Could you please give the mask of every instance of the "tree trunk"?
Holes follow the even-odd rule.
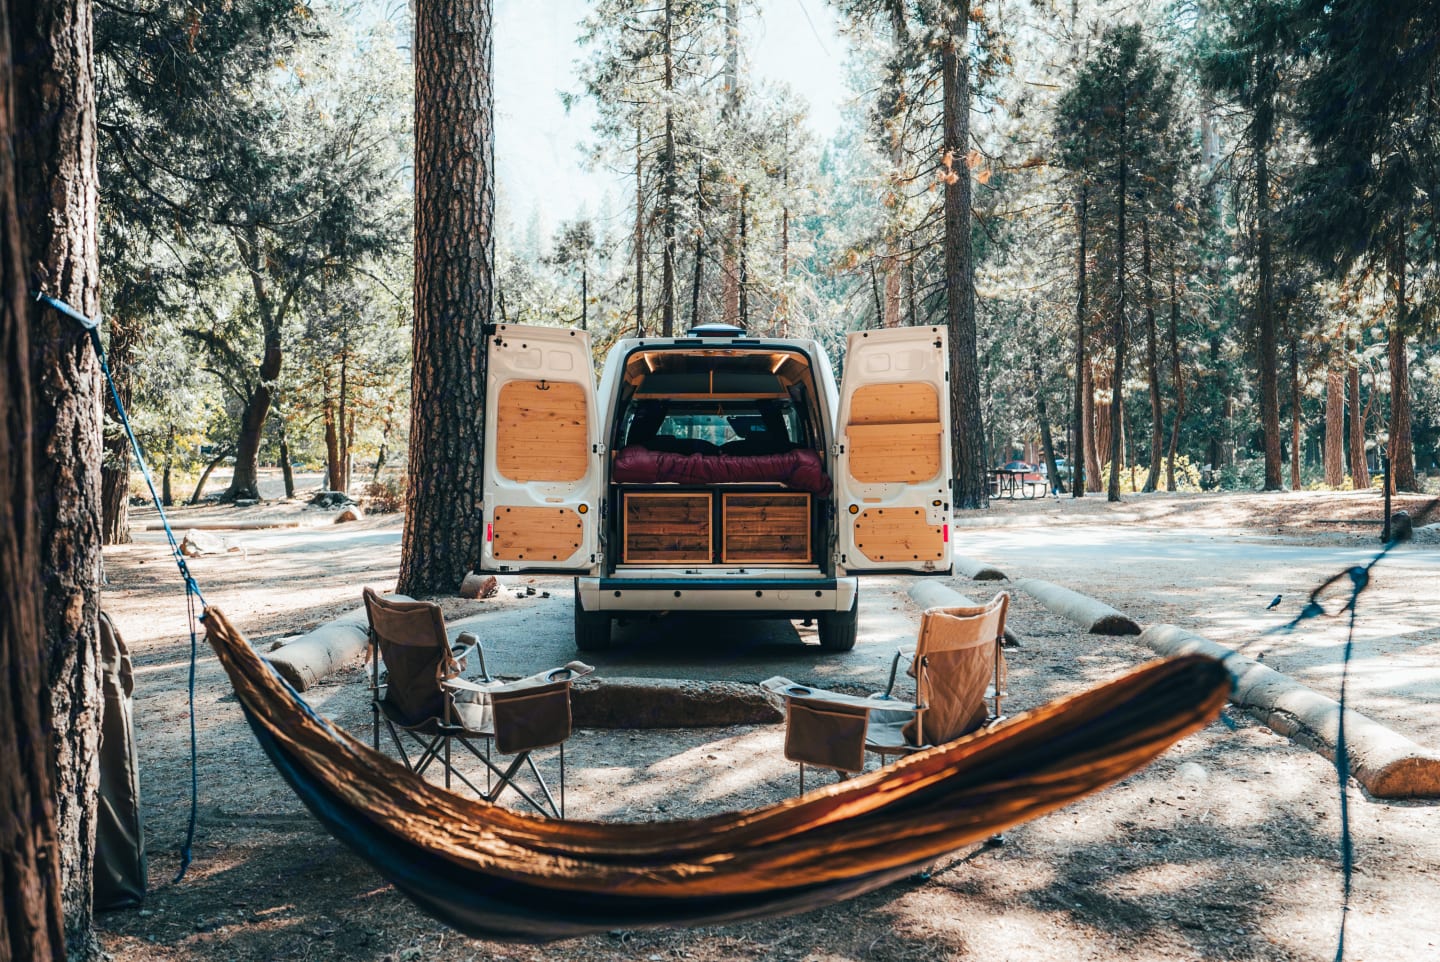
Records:
[[[405,523],[398,591],[413,595],[454,591],[481,554],[483,521],[476,507],[482,493],[486,345],[484,327],[491,319],[494,189],[491,4],[488,0],[435,0],[415,6],[416,122],[416,230],[411,429]]]
[[[1351,354],[1347,371],[1348,391],[1350,400],[1349,411],[1349,458],[1352,489],[1359,490],[1369,489],[1371,485],[1365,444],[1366,438],[1365,414],[1361,401],[1359,369],[1359,359],[1351,352],[1346,352]]]
[[[642,126],[637,118],[636,127],[635,160],[636,179],[634,244],[635,270],[635,296],[636,332],[637,336],[644,336],[644,278],[645,210],[643,184]]]
[[[323,391],[322,404],[322,417],[323,431],[326,450],[326,489],[333,491],[342,490],[340,476],[340,432],[336,422],[335,399],[330,389],[330,376],[327,370],[322,376]]]
[[[1032,374],[1035,386],[1037,413],[1040,431],[1042,450],[1050,486],[1056,492],[1063,491],[1063,483],[1058,469],[1051,430],[1048,418],[1045,393],[1041,377],[1041,371],[1038,353],[1031,353]]]
[[[674,124],[673,17],[673,0],[665,0],[663,46],[665,104],[664,109],[664,151],[661,188],[663,239],[662,264],[662,337],[671,337],[674,333],[674,261],[676,242],[676,184],[677,180]]]
[[[875,313],[875,327],[881,327],[883,320],[883,303],[881,295],[877,269],[873,258],[869,265],[873,306]]]
[[[740,191],[739,224],[739,272],[738,281],[739,303],[739,326],[748,329],[748,252],[747,248],[748,232],[748,212],[747,207],[748,193],[746,186],[742,184]]]
[[[128,521],[130,462],[130,444],[113,399],[106,390],[106,409],[112,422],[104,437],[104,457],[101,474],[102,504],[102,544],[126,544],[132,541]],[[122,404],[130,408],[132,397],[130,367],[136,332],[133,320],[111,316],[110,321],[110,335],[107,353],[109,368]]]
[[[1268,159],[1272,109],[1264,94],[1251,126],[1256,165],[1255,194],[1257,209],[1257,257],[1258,285],[1256,310],[1259,344],[1258,366],[1261,391],[1261,418],[1264,437],[1264,491],[1277,491],[1283,488],[1279,405],[1277,335],[1274,310],[1274,287],[1270,211]],[[1274,71],[1262,62],[1261,73],[1267,79]],[[1262,81],[1262,89],[1268,89],[1268,81]]]
[[[1301,463],[1302,401],[1299,374],[1299,337],[1292,333],[1289,346],[1290,377],[1291,437],[1291,455],[1290,459],[1291,477],[1291,491],[1298,491],[1302,489]]]
[[[194,505],[199,503],[208,480],[214,469],[226,458],[230,456],[231,452],[228,448],[218,454],[208,462],[202,473],[190,498],[187,502],[188,505]]]
[[[915,252],[913,246],[909,250],[905,266],[907,306],[907,324],[914,327],[919,323],[916,290]]]
[[[1099,429],[1102,427],[1099,411],[1100,406],[1095,397],[1097,388],[1093,358],[1087,358],[1084,374],[1083,396],[1084,442],[1085,477],[1086,491],[1092,493],[1099,493],[1102,489],[1102,474],[1099,454],[1102,435]],[[1108,438],[1108,421],[1104,426]]]
[[[1175,465],[1178,449],[1178,440],[1185,407],[1185,395],[1180,356],[1178,333],[1179,309],[1177,267],[1172,247],[1170,269],[1170,308],[1169,345],[1171,360],[1172,388],[1175,395],[1175,400],[1166,467],[1166,490],[1172,492],[1176,491]]]
[[[1146,340],[1151,416],[1150,449],[1150,464],[1148,474],[1142,490],[1148,493],[1157,490],[1162,466],[1164,429],[1160,382],[1158,340],[1153,285],[1149,218],[1142,222],[1144,287],[1146,324]]]
[[[967,43],[970,0],[958,0],[949,7],[949,21],[940,45],[942,74],[943,124],[942,154],[952,160],[944,195],[944,271],[949,335],[953,458],[955,484],[954,505],[959,508],[982,508],[988,504],[988,473],[984,457],[971,250],[971,181],[965,159],[969,142],[969,115],[971,100]]]
[[[38,561],[42,591],[41,616],[46,647],[44,686],[49,698],[48,722],[55,751],[51,775],[56,807],[65,947],[71,959],[99,954],[92,932],[92,888],[100,711],[98,621],[101,526],[101,402],[98,364],[86,334],[74,321],[31,300],[28,309],[33,399],[33,489],[39,498]],[[28,259],[21,271],[28,283],[94,317],[99,313],[97,235],[98,195],[91,8],[87,2],[13,2],[10,21],[13,79],[14,138],[16,197],[25,217],[19,228]]]
[[[1338,489],[1343,486],[1345,472],[1344,415],[1346,387],[1345,383],[1346,343],[1342,332],[1331,341],[1328,360],[1326,388],[1326,422],[1324,453],[1325,484],[1332,489]]]
[[[281,409],[277,396],[276,407],[276,413],[279,431],[279,454],[285,493],[285,498],[293,500],[295,496],[294,476],[290,451],[288,444],[288,432],[286,419],[284,413]]]
[[[1087,478],[1087,419],[1089,408],[1087,373],[1089,362],[1086,347],[1086,320],[1088,309],[1087,261],[1088,195],[1086,188],[1081,185],[1077,207],[1078,234],[1075,372],[1075,392],[1072,416],[1073,443],[1069,451],[1072,475],[1071,482],[1072,497],[1081,498],[1085,495]]]
[[[21,118],[12,115],[13,91],[8,0],[0,0],[0,450],[6,453],[0,460],[0,666],[0,779],[0,909],[0,962],[57,962],[65,958],[66,921],[62,905],[62,858],[57,830],[45,655],[46,635],[41,600],[41,521],[36,495],[35,401],[29,365],[32,356],[28,333],[35,318],[28,297],[26,272],[33,267],[24,249],[17,197],[18,177],[10,147]],[[35,18],[32,8],[21,8],[25,34],[17,38],[24,49]]]
[[[275,385],[282,369],[281,315],[272,302],[266,279],[267,254],[262,248],[258,229],[252,225],[234,232],[234,238],[250,278],[264,339],[262,358],[251,393],[245,404],[235,448],[235,468],[230,485],[221,500],[258,499],[258,457],[263,438],[263,429],[272,402]]]
[[[740,316],[738,270],[736,262],[737,241],[739,229],[738,194],[727,190],[724,200],[727,209],[727,227],[721,248],[722,316],[725,323],[736,324]],[[739,80],[739,0],[725,0],[725,73],[726,95],[722,116],[728,134],[733,136],[740,105]]]
[[[338,487],[332,489],[349,493],[351,470],[351,451],[353,444],[353,422],[354,416],[348,405],[348,360],[349,352],[348,345],[342,348],[338,402],[339,452],[339,468]]]
[[[172,422],[167,428],[167,438],[165,448],[165,456],[163,469],[161,502],[165,508],[173,505],[172,481],[172,473],[175,450],[175,427]]]
[[[1109,455],[1110,467],[1107,489],[1107,501],[1120,502],[1119,482],[1122,458],[1123,381],[1125,376],[1126,346],[1126,231],[1128,158],[1123,156],[1118,160],[1119,180],[1117,196],[1116,249],[1116,300],[1112,331],[1114,348],[1113,371],[1111,382]],[[1125,143],[1127,119],[1123,111],[1120,118],[1120,143]]]
[[[1391,403],[1388,429],[1390,436],[1389,447],[1392,491],[1419,491],[1414,459],[1408,365],[1406,354],[1406,330],[1408,322],[1407,293],[1407,260],[1403,230],[1392,249],[1389,271],[1395,298],[1395,317],[1390,327],[1387,345],[1390,380]]]
[[[704,227],[696,231],[691,300],[691,327],[700,325],[699,306],[703,275],[704,251]],[[703,164],[697,162],[696,185],[696,214],[702,218],[705,204],[703,188],[704,182]]]

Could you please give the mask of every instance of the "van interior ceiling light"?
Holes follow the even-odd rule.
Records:
[[[652,356],[649,352],[642,353],[642,357],[648,368],[650,373],[655,373],[655,365]]]
[[[778,373],[779,369],[784,366],[786,362],[790,360],[791,356],[787,354],[780,354],[771,369],[771,374],[775,374]]]

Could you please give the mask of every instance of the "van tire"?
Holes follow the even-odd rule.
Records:
[[[574,635],[576,647],[580,651],[602,651],[608,649],[611,643],[611,615],[599,612],[588,612],[582,606],[577,583],[574,598]]]
[[[819,643],[823,650],[833,652],[843,652],[852,650],[856,644],[858,623],[858,594],[849,612],[821,613],[817,618]]]

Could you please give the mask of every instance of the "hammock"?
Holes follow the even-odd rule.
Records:
[[[1148,664],[1124,677],[856,778],[760,809],[651,824],[545,820],[453,794],[423,780],[317,715],[261,658],[217,608],[210,607],[205,618],[208,637],[229,676],[250,726],[277,769],[324,826],[429,914],[469,936],[538,943],[608,930],[724,923],[803,911],[869,892],[914,873],[946,853],[1072,802],[1138,770],[1177,740],[1207,724],[1227,701],[1231,680],[1219,661],[1195,655]]]

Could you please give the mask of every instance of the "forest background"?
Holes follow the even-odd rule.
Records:
[[[818,338],[838,361],[848,331],[947,321],[946,185],[970,183],[968,275],[972,279],[981,461],[990,466],[1024,457],[1089,492],[1195,488],[1370,487],[1388,450],[1398,489],[1418,491],[1440,466],[1440,352],[1437,348],[1435,208],[1440,129],[1435,76],[1396,69],[1383,85],[1366,78],[1363,57],[1425,26],[1423,10],[1380,37],[1359,5],[1338,37],[1320,32],[1313,2],[985,2],[674,0],[597,0],[572,24],[536,7],[500,8],[495,42],[505,63],[506,29],[544,33],[550,50],[573,42],[573,76],[551,95],[575,119],[576,137],[530,167],[578,172],[540,195],[522,154],[501,154],[495,229],[495,321],[587,327],[600,359],[617,338],[725,320],[761,332]],[[325,466],[328,488],[364,490],[376,506],[399,505],[408,432],[414,238],[411,25],[408,4],[232,0],[222,16],[197,3],[95,7],[104,317],[111,360],[169,501],[202,498],[214,467],[235,463],[225,499],[256,498],[259,464]],[[845,82],[814,123],[801,93],[754,70],[755,28],[777,4],[793,30],[797,8],[811,34],[792,41],[832,57],[825,73]],[[140,493],[112,411],[104,485],[106,543],[127,540],[127,497]],[[961,90],[947,89],[943,38],[958,16],[967,26]],[[945,149],[946,97],[964,104],[964,153]],[[507,105],[496,103],[503,148]],[[497,85],[532,85],[522,72]]]

